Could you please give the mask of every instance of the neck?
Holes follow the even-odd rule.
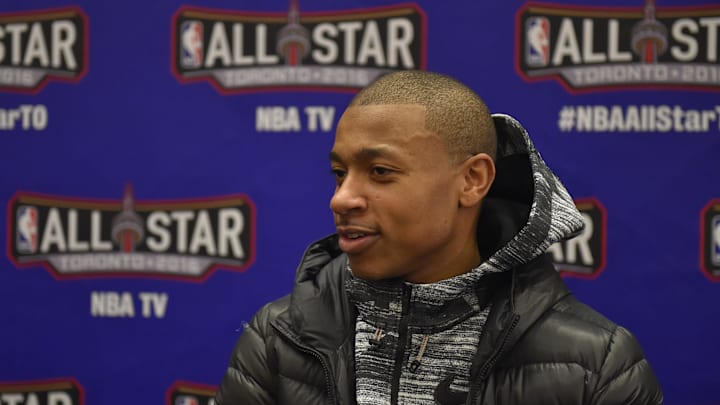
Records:
[[[475,232],[467,236],[454,246],[450,246],[447,250],[444,260],[439,261],[432,266],[428,266],[429,272],[417,274],[417,272],[404,280],[411,283],[420,284],[432,283],[454,277],[467,272],[476,267],[482,262],[482,258],[479,252]]]

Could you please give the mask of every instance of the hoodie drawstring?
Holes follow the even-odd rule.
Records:
[[[424,335],[423,338],[419,351],[417,355],[414,360],[410,363],[409,369],[412,373],[416,372],[419,367],[427,345],[429,339],[429,335]]]
[[[376,326],[376,329],[374,335],[369,340],[369,344],[373,347],[375,348],[381,345],[382,341],[382,339],[384,336],[383,330],[384,324],[381,323]]]

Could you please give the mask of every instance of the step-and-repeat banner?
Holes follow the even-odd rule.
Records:
[[[510,113],[526,125],[545,159],[567,185],[588,225],[583,235],[549,249],[574,294],[637,335],[662,384],[668,405],[720,404],[720,5],[706,0],[566,0],[547,2],[331,0],[224,0],[141,2],[37,0],[0,2],[0,228],[4,255],[0,259],[0,404],[93,405],[146,404],[211,404],[236,339],[255,311],[264,303],[288,293],[301,252],[312,241],[334,231],[328,203],[335,184],[327,162],[336,123],[354,93],[382,73],[403,69],[425,69],[450,74],[477,90],[494,112]]]

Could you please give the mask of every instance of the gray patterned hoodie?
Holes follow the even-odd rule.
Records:
[[[581,216],[565,188],[539,155],[521,124],[507,114],[493,114],[498,136],[497,177],[485,201],[478,228],[479,249],[485,262],[461,275],[431,284],[412,284],[395,280],[371,282],[351,277],[346,286],[348,294],[358,310],[355,338],[356,396],[358,405],[375,405],[393,403],[413,405],[443,403],[463,403],[470,388],[470,367],[490,310],[489,292],[482,281],[490,274],[510,271],[544,254],[551,244],[570,238],[580,232],[584,225]],[[521,215],[523,226],[518,229],[509,229],[502,217],[495,214],[491,207],[512,204],[514,215]]]

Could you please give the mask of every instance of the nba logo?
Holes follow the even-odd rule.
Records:
[[[550,22],[546,17],[530,17],[526,22],[526,50],[525,57],[527,65],[533,67],[539,67],[546,66],[549,61]]]
[[[38,213],[36,208],[29,206],[19,206],[17,210],[16,223],[16,241],[17,251],[20,253],[35,253],[37,250],[38,239],[37,235],[38,219]]]
[[[201,67],[203,56],[203,24],[198,21],[184,21],[181,26],[181,65],[186,68],[196,68]]]
[[[193,396],[183,395],[177,397],[175,401],[175,405],[199,405],[198,399]]]
[[[710,239],[711,247],[711,260],[712,264],[716,266],[720,266],[720,215],[717,215],[712,218],[711,225],[711,235]]]

